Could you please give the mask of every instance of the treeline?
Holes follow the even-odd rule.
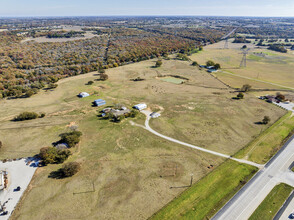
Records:
[[[42,118],[45,117],[45,113],[41,113],[39,114],[35,112],[24,112],[22,113],[21,113],[12,120],[17,121],[21,121],[30,120],[38,118]]]
[[[212,29],[205,32],[206,29],[202,30],[188,30],[182,29],[181,35],[173,33],[172,29],[165,29],[163,33],[122,27],[120,28],[113,28],[99,29],[99,36],[93,38],[66,42],[46,43],[38,43],[33,41],[20,43],[23,38],[18,36],[16,32],[8,32],[0,36],[0,98],[11,97],[29,97],[37,93],[39,89],[52,89],[57,86],[55,83],[62,78],[86,73],[100,69],[105,69],[117,67],[126,64],[164,56],[168,54],[181,52],[187,54],[191,54],[206,36],[206,39],[212,39],[204,42],[213,42],[221,36],[221,32],[213,33]],[[81,33],[79,32],[68,32],[71,33]],[[55,33],[51,33],[53,38]]]
[[[54,31],[56,32],[47,32],[49,33],[45,36],[48,38],[68,38],[79,37],[83,37],[85,33],[86,32],[78,31],[62,32],[58,32]]]

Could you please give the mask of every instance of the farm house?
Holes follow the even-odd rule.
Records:
[[[106,104],[106,101],[101,99],[98,99],[93,102],[95,106],[101,106]]]
[[[138,110],[142,110],[147,108],[147,105],[144,103],[140,103],[142,104],[138,104],[132,107]]]
[[[83,98],[90,96],[89,95],[89,94],[85,92],[80,92],[82,93],[79,93],[78,97]]]

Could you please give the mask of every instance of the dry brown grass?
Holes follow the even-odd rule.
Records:
[[[242,59],[242,54],[240,48],[245,44],[237,44],[229,43],[229,49],[223,49],[223,42],[215,44],[205,47],[204,51],[198,54],[193,55],[191,59],[204,64],[208,60],[212,60],[221,64],[221,65],[225,70],[239,75],[261,80],[267,82],[279,84],[285,86],[293,87],[294,83],[293,71],[294,65],[294,56],[293,52],[289,51],[289,53],[285,54],[264,49],[255,48],[253,44],[247,44],[248,47],[251,48],[249,52],[247,66],[246,68],[239,68],[240,63]],[[225,74],[215,74],[220,76],[219,78],[231,85],[239,87],[240,83],[244,83],[248,82],[246,79],[236,78],[238,79],[233,79],[233,77]],[[250,80],[249,80],[249,84],[257,88],[280,88],[277,86],[273,86],[268,84],[264,84]],[[261,53],[261,52],[265,54],[264,58],[253,53]]]
[[[42,168],[34,177],[30,191],[25,195],[13,215],[13,219],[146,219],[185,189],[170,189],[169,186],[181,186],[189,184],[190,174],[194,173],[195,182],[213,169],[206,168],[211,164],[218,166],[223,159],[168,142],[155,136],[139,127],[131,126],[128,119],[119,124],[99,119],[96,112],[97,108],[91,107],[91,102],[99,97],[105,99],[108,104],[122,103],[128,106],[144,101],[153,109],[164,109],[162,117],[151,122],[154,129],[179,139],[222,152],[233,153],[249,142],[260,128],[253,123],[265,114],[270,115],[273,121],[285,112],[280,109],[248,95],[244,100],[232,100],[233,94],[221,83],[203,71],[200,71],[186,62],[172,60],[163,62],[163,66],[157,69],[151,67],[156,62],[152,60],[108,70],[109,80],[105,82],[97,81],[91,87],[84,84],[99,77],[91,73],[62,80],[54,91],[43,92],[28,99],[9,100],[1,101],[0,118],[0,136],[5,147],[0,151],[1,158],[24,156],[28,156],[30,151],[36,154],[41,147],[50,145],[54,141],[58,140],[58,134],[68,130],[68,125],[73,121],[83,133],[79,148],[73,149],[74,155],[68,160],[81,162],[82,168],[78,174],[70,178],[59,180],[48,178],[50,172],[58,169],[60,165],[52,165]],[[23,122],[12,122],[8,120],[23,111],[47,112],[46,118]],[[165,75],[180,75],[190,79],[187,83],[178,85],[157,79],[158,74]],[[81,91],[93,93],[95,90],[98,94],[80,100],[75,96]],[[94,182],[96,192],[73,195],[73,193],[91,191]],[[129,80],[139,76],[147,80],[139,82]],[[143,124],[145,118],[141,115],[134,122]],[[177,172],[173,177],[176,166]]]

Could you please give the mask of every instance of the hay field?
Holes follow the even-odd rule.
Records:
[[[82,170],[72,178],[55,180],[47,177],[51,172],[58,169],[61,165],[49,165],[38,170],[28,191],[13,214],[11,219],[146,219],[182,192],[184,188],[170,190],[170,186],[183,186],[188,184],[192,172],[196,182],[215,168],[208,168],[211,164],[215,167],[222,163],[223,159],[165,141],[138,127],[131,126],[128,118],[119,124],[99,119],[96,112],[104,107],[97,108],[91,107],[91,102],[98,98],[106,99],[108,105],[119,103],[129,106],[145,101],[152,110],[162,110],[162,117],[151,122],[151,126],[157,131],[188,142],[211,149],[232,154],[246,145],[259,131],[260,127],[254,124],[263,115],[270,115],[273,122],[286,112],[247,94],[244,100],[231,100],[234,95],[220,82],[205,72],[193,67],[187,62],[171,60],[163,62],[163,66],[159,68],[152,68],[157,60],[151,60],[107,70],[110,79],[106,82],[96,81],[92,86],[84,85],[90,80],[98,79],[97,73],[91,73],[61,80],[54,91],[42,92],[28,99],[5,100],[0,102],[0,138],[5,146],[0,151],[0,159],[35,155],[41,147],[50,146],[52,142],[57,141],[59,134],[69,130],[68,125],[76,124],[83,133],[81,143],[74,149],[69,161],[78,161],[82,163]],[[13,117],[24,111],[46,112],[45,118],[22,122],[10,121]],[[182,76],[189,79],[186,83],[177,85],[173,83],[161,81],[157,76],[169,74]],[[75,97],[81,91],[89,92],[92,96],[82,99]],[[140,115],[134,122],[144,124],[144,117]],[[138,77],[146,80],[136,82],[130,80]]]
[[[199,63],[204,64],[208,60],[212,60],[221,64],[223,71],[236,74],[271,83],[274,83],[293,88],[294,82],[294,55],[292,51],[290,51],[286,54],[268,50],[264,48],[259,49],[252,44],[246,44],[249,49],[250,47],[246,68],[239,68],[239,66],[243,56],[240,49],[244,44],[237,44],[229,43],[229,49],[223,49],[224,45],[224,41],[219,43],[207,46],[201,53],[195,54],[192,56],[192,60],[195,60]],[[219,73],[221,74],[216,74],[220,79],[234,87],[239,87],[246,83],[250,84],[255,88],[272,88],[279,89],[279,86],[271,85],[244,79],[238,77],[237,79],[230,75]]]

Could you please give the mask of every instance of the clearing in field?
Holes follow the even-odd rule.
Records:
[[[166,76],[168,77],[161,77],[160,80],[167,82],[173,83],[176,84],[183,84],[181,83],[185,82],[185,80],[178,78],[170,76]]]
[[[212,76],[192,66],[187,62],[172,60],[163,62],[162,67],[154,69],[155,60],[151,60],[107,70],[110,79],[104,82],[98,80],[97,72],[64,79],[58,82],[58,87],[53,91],[43,91],[28,99],[6,100],[1,101],[0,118],[0,138],[3,143],[0,153],[0,159],[30,156],[38,153],[41,147],[48,146],[59,139],[58,135],[69,130],[69,126],[76,125],[83,134],[81,142],[76,148],[72,149],[73,154],[68,161],[79,161],[82,165],[81,171],[73,177],[65,179],[49,178],[51,172],[59,169],[61,165],[50,165],[38,169],[28,190],[13,215],[11,219],[57,219],[61,216],[67,219],[79,218],[94,219],[112,218],[117,219],[146,219],[180,194],[185,188],[169,188],[173,186],[185,186],[190,183],[190,175],[194,173],[194,181],[198,181],[221,164],[223,159],[168,142],[140,128],[131,125],[130,120],[143,125],[145,118],[141,114],[135,119],[126,119],[120,123],[114,123],[97,117],[98,113],[103,107],[96,108],[91,106],[91,102],[99,98],[106,100],[106,106],[122,104],[128,107],[144,102],[154,111],[161,111],[162,116],[151,121],[151,126],[154,130],[183,141],[223,153],[234,154],[247,144],[263,129],[267,128],[285,113],[282,109],[246,94],[243,100],[232,99],[235,94]],[[46,117],[28,121],[14,122],[10,119],[24,111],[45,112]],[[177,75],[190,79],[185,84],[177,84],[164,82],[156,78],[160,75]],[[270,116],[272,123],[268,125],[259,125],[254,122],[261,121],[265,114]],[[242,174],[236,170],[236,174],[246,176],[251,173],[251,169],[244,165],[237,165],[235,169],[249,170]],[[82,99],[76,97],[82,91],[92,95]],[[95,81],[94,85],[86,85],[89,80]],[[138,77],[146,80],[140,81],[132,81]],[[221,196],[227,196],[227,192]]]

